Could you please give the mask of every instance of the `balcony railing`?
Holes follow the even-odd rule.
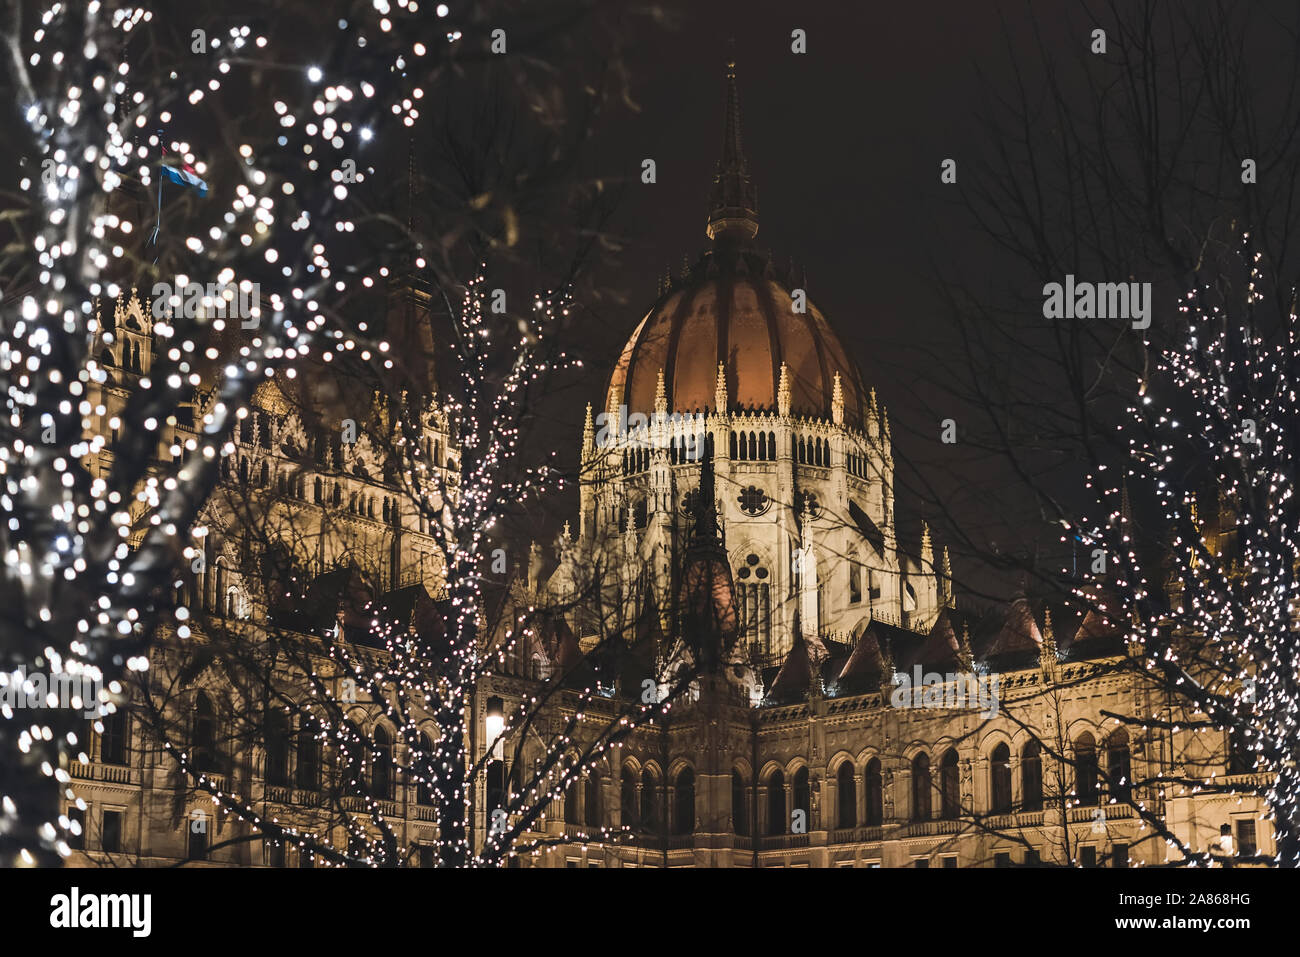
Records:
[[[965,823],[959,819],[940,819],[936,820],[918,821],[910,822],[906,827],[903,836],[911,837],[961,833]]]
[[[72,763],[69,768],[69,772],[72,777],[82,779],[124,784],[131,783],[131,768],[123,765],[96,763],[86,764]]]
[[[1043,825],[1044,814],[1041,810],[1034,812],[1025,812],[1007,813],[985,817],[982,822],[986,828],[996,830],[1007,830],[1022,827],[1039,827]]]
[[[291,789],[286,786],[267,785],[265,789],[265,800],[272,802],[288,804],[291,803],[292,793]]]
[[[1274,776],[1271,772],[1255,772],[1222,776],[1214,779],[1208,783],[1228,787],[1237,787],[1262,789],[1271,786]]]
[[[835,829],[830,832],[829,843],[834,844],[865,843],[882,840],[883,827],[879,826],[857,826],[859,827]]]
[[[809,834],[784,834],[764,837],[762,841],[762,849],[784,849],[809,847]]]

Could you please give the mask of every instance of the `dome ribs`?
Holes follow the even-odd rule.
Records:
[[[773,273],[770,263],[755,252],[709,251],[692,269],[689,279],[657,302],[631,336],[609,381],[630,412],[651,413],[657,375],[662,368],[671,411],[692,413],[713,408],[718,363],[723,364],[727,377],[727,414],[741,410],[778,412],[781,365],[785,363],[790,377],[792,417],[830,421],[833,416],[834,375],[840,373],[844,404],[844,427],[863,432],[869,410],[861,374],[823,314],[810,302],[805,313],[794,313],[789,291]],[[738,268],[743,258],[747,267],[742,273]]]
[[[734,387],[729,384],[728,395],[731,405],[737,405],[739,398],[740,370],[738,357],[729,356],[729,330],[736,287],[735,277],[730,275],[721,278],[718,282],[719,293],[715,318],[715,331],[717,362],[724,364],[734,381]],[[727,409],[715,409],[717,415],[727,415]]]
[[[781,364],[784,360],[781,338],[776,316],[777,308],[772,292],[772,284],[770,280],[765,279],[754,284],[759,302],[761,312],[765,320],[768,332],[769,350],[771,358],[771,381],[773,385],[772,409],[776,412]]]
[[[677,392],[677,347],[680,340],[681,330],[687,317],[691,312],[698,290],[697,288],[687,288],[682,290],[682,297],[669,323],[667,349],[664,361],[665,375],[665,386],[671,408],[675,411],[689,411],[681,407]]]

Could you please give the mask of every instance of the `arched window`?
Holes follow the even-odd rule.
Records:
[[[1041,751],[1041,745],[1035,740],[1030,740],[1024,747],[1021,754],[1022,798],[1021,807],[1026,811],[1037,811],[1043,808],[1043,785]]]
[[[868,763],[865,775],[866,801],[866,826],[880,826],[883,822],[883,786],[880,762],[877,758],[873,758]]]
[[[794,776],[792,784],[792,792],[793,804],[792,811],[801,809],[804,813],[803,819],[806,826],[811,829],[812,824],[810,810],[811,806],[808,768],[805,766],[798,769]]]
[[[215,567],[214,582],[209,609],[219,615],[224,614],[225,608],[227,585],[227,571],[225,565],[224,557],[216,558]],[[205,539],[205,544],[209,540]]]
[[[733,832],[738,835],[747,835],[749,831],[749,819],[746,784],[743,777],[738,769],[733,769],[732,782],[732,816]]]
[[[754,432],[750,432],[748,438],[749,456],[747,457],[751,460],[754,460],[758,458],[758,449],[756,435]]]
[[[264,726],[264,741],[266,753],[265,781],[268,786],[288,786],[289,752],[289,736],[288,719],[282,710],[274,709],[266,714]]]
[[[392,800],[394,795],[394,767],[392,741],[386,729],[381,725],[376,727],[374,734],[371,775],[371,793],[373,797],[383,800]]]
[[[320,784],[321,749],[317,734],[318,728],[313,720],[306,718],[301,722],[297,738],[297,760],[295,780],[299,789],[311,791],[319,790]]]
[[[1109,782],[1108,793],[1116,802],[1129,802],[1132,788],[1130,760],[1129,737],[1126,729],[1121,727],[1115,730],[1109,737],[1107,743],[1107,774]]]
[[[695,780],[693,770],[688,767],[681,770],[677,777],[675,789],[675,803],[673,819],[673,834],[689,834],[694,832],[695,822]]]
[[[780,770],[775,770],[768,781],[768,833],[772,835],[778,835],[786,833],[786,817],[784,776]]]
[[[999,814],[1010,812],[1012,805],[1010,755],[1008,746],[1004,743],[999,743],[992,752],[990,762],[990,791],[991,799],[990,808],[992,813]]]
[[[598,775],[593,772],[584,779],[585,795],[584,820],[586,825],[590,827],[599,827],[601,823],[600,790],[600,781]]]
[[[580,822],[579,811],[579,794],[578,781],[575,777],[564,790],[564,823],[576,826]]]
[[[486,770],[486,810],[489,828],[491,824],[492,812],[505,807],[507,797],[505,767],[504,762],[500,760],[493,760],[488,763]]]
[[[196,769],[202,771],[216,771],[216,723],[215,712],[211,700],[205,692],[199,692],[196,699],[193,729],[193,763]]]
[[[958,756],[956,750],[951,748],[942,756],[940,769],[941,813],[942,819],[956,819],[960,814],[960,785],[958,761]]]
[[[635,774],[630,767],[624,767],[621,774],[621,825],[630,828],[636,828],[639,821],[637,802],[636,779]]]
[[[418,781],[416,799],[418,804],[425,806],[433,806],[435,802],[432,784],[426,780]],[[428,735],[422,733],[419,738],[421,751],[424,756],[431,761],[431,756],[433,752],[433,741]],[[413,761],[408,761],[408,766],[414,765]]]
[[[914,758],[911,765],[912,779],[912,820],[917,821],[925,821],[931,818],[931,783],[930,762],[927,754],[921,753]]]
[[[315,504],[323,504],[323,482],[319,477],[314,480],[314,500]]]
[[[104,716],[100,720],[104,729],[100,741],[100,761],[104,763],[123,765],[127,764],[127,715],[125,709],[120,707],[113,714]],[[89,749],[89,741],[86,748]]]
[[[733,460],[739,458],[738,453],[738,447],[736,433],[731,431],[729,438],[729,448],[730,456]]]
[[[857,548],[850,548],[848,553],[847,560],[849,580],[849,601],[852,605],[862,602],[862,569]]]
[[[1255,763],[1243,734],[1236,728],[1232,728],[1225,735],[1225,748],[1227,756],[1227,764],[1228,774],[1233,775],[1251,773],[1254,769]]]
[[[266,488],[269,484],[269,465],[265,460],[261,464],[259,472],[259,485]]]
[[[658,781],[652,772],[647,769],[642,773],[641,807],[641,826],[644,831],[653,832],[658,830],[660,826],[659,786]]]
[[[857,825],[855,770],[851,761],[845,760],[840,766],[837,773],[837,782],[838,828],[851,828]]]
[[[1091,806],[1096,804],[1098,799],[1098,771],[1096,747],[1094,739],[1090,733],[1084,731],[1076,740],[1074,745],[1076,774],[1076,792],[1079,804],[1083,806]]]

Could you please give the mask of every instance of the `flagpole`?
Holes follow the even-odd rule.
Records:
[[[150,239],[150,245],[157,245],[160,234],[161,218],[162,195],[165,179],[161,172],[162,162],[160,158],[160,168],[158,178],[158,198],[155,228]],[[166,148],[161,142],[162,130],[157,130],[162,154],[165,158]],[[154,262],[155,265],[158,260],[158,256],[156,256]]]
[[[164,178],[160,175],[158,181],[158,202],[155,228],[150,240],[150,245],[157,245],[160,232],[162,196]],[[155,256],[154,264],[157,264],[159,256]]]

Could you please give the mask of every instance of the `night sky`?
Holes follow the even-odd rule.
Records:
[[[596,139],[597,166],[628,181],[611,228],[626,246],[599,280],[626,298],[623,306],[602,305],[582,350],[593,371],[555,411],[563,444],[576,452],[585,401],[601,408],[612,362],[654,299],[666,266],[678,273],[686,254],[693,260],[710,244],[704,232],[708,191],[721,146],[727,40],[734,37],[745,149],[760,201],[759,247],[806,270],[809,294],[827,316],[865,376],[891,410],[897,456],[922,459],[934,450],[944,395],[929,379],[928,353],[952,338],[952,326],[935,288],[937,270],[987,278],[999,275],[986,238],[974,230],[952,191],[961,189],[962,160],[988,144],[975,116],[990,103],[988,90],[1009,80],[1010,49],[1032,57],[1032,25],[1022,4],[1007,4],[1005,20],[993,5],[938,0],[900,5],[748,3],[669,4],[680,18],[675,26],[636,35],[627,55],[635,106],[609,118]],[[1088,44],[1086,27],[1066,27],[1060,14],[1067,3],[1034,4],[1044,44]],[[904,535],[919,535],[919,510],[899,491]],[[949,156],[959,161],[958,186],[940,184],[940,162]],[[646,156],[657,161],[658,183],[639,183],[640,163]],[[791,52],[791,30],[807,31],[808,53]],[[577,497],[570,494],[559,507],[571,516]]]

